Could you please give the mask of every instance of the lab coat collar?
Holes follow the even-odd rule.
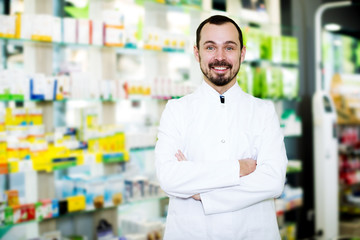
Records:
[[[242,89],[240,87],[236,82],[231,88],[226,91],[223,95],[225,98],[225,103],[230,103],[236,100],[236,98],[239,98],[243,93]],[[219,101],[220,101],[220,94],[204,80],[203,81],[200,87],[201,91],[201,92],[205,93],[208,98],[212,100]]]

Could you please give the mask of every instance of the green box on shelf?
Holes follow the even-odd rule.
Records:
[[[355,51],[355,56],[356,60],[355,63],[356,68],[359,69],[360,67],[360,40],[358,40],[357,43]]]
[[[269,55],[269,59],[274,63],[281,63],[282,61],[282,37],[280,36],[270,36],[269,38],[270,42]]]
[[[282,93],[283,87],[282,74],[280,68],[276,68],[274,67],[270,68],[270,67],[265,69],[265,74],[262,78],[261,80],[262,82],[261,86],[262,86],[261,92],[261,96],[262,98],[266,98],[277,99],[282,97],[283,95],[283,91]]]
[[[298,43],[297,38],[288,36],[283,36],[282,39],[282,63],[291,64],[298,64],[299,53],[298,52]]]
[[[14,223],[13,212],[13,208],[8,206],[8,207],[5,208],[5,223],[6,225],[10,225]]]
[[[260,36],[261,41],[260,50],[260,58],[264,60],[271,60],[271,36],[268,35],[264,33],[263,32]]]
[[[44,217],[43,211],[42,208],[42,203],[40,202],[36,202],[35,205],[35,210],[36,216],[35,216],[37,221],[42,221]]]
[[[277,99],[284,97],[284,83],[282,69],[278,67],[257,67],[253,69],[253,76],[252,83],[250,83],[252,90],[252,95],[256,97],[262,98],[266,98]]]
[[[253,80],[252,91],[252,95],[256,97],[262,97],[262,92],[266,86],[263,86],[265,80],[262,80],[266,78],[266,73],[265,69],[260,67],[255,67],[257,68],[253,68]]]
[[[282,73],[281,68],[272,68],[271,71],[272,82],[270,83],[269,92],[269,97],[277,99],[283,97],[283,77]]]
[[[249,81],[248,76],[246,72],[245,66],[243,65],[242,65],[238,73],[236,78],[239,85],[242,89],[245,92],[249,93],[249,87],[248,85]]]
[[[124,153],[106,153],[108,154],[103,154],[103,159],[102,157],[103,163],[123,162],[125,161],[124,157]]]
[[[10,94],[6,93],[2,94],[0,94],[0,101],[7,101],[11,100],[11,98]]]
[[[11,94],[10,97],[11,100],[16,101],[24,101],[24,96],[21,94]]]
[[[289,62],[288,49],[289,48],[288,45],[288,37],[284,36],[282,36],[282,63],[287,63]]]
[[[261,59],[260,58],[260,54],[261,36],[262,34],[260,30],[254,28],[246,27],[244,30],[243,38],[243,42],[244,46],[246,46],[247,53],[246,54],[246,60],[251,60],[249,61]]]
[[[299,60],[298,42],[297,38],[294,37],[290,37],[290,63],[294,64],[298,64]]]
[[[53,166],[53,170],[58,170],[65,169],[76,166],[77,165],[76,162],[69,162],[71,163],[66,163],[58,165]]]

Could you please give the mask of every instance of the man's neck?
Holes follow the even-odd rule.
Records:
[[[227,84],[223,86],[218,86],[212,83],[212,82],[205,78],[205,81],[214,89],[221,95],[223,94],[229,89],[236,83],[236,78],[235,78],[232,80]]]

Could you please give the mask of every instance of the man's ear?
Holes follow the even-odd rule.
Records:
[[[200,62],[199,51],[196,45],[195,44],[193,49],[194,51],[194,55],[197,61]]]
[[[240,57],[241,60],[241,64],[245,59],[246,52],[246,48],[244,45],[241,51],[241,59]]]

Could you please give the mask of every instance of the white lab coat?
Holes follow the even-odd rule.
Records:
[[[157,175],[162,189],[169,195],[170,199],[164,239],[168,240],[179,239],[202,239],[207,240],[214,239],[229,240],[244,239],[275,240],[280,238],[274,205],[274,199],[280,195],[284,186],[287,161],[283,138],[278,119],[273,104],[268,101],[258,99],[242,91],[240,87],[236,84],[223,94],[225,98],[225,103],[221,104],[219,94],[209,85],[204,80],[200,87],[193,93],[177,100],[172,100],[168,102],[162,115],[159,128],[158,139],[155,150]],[[237,160],[250,157],[257,160],[257,169],[249,175],[239,178],[239,164]],[[179,148],[184,154],[188,161],[177,161],[175,154]],[[200,192],[201,201],[194,200],[190,197]]]

